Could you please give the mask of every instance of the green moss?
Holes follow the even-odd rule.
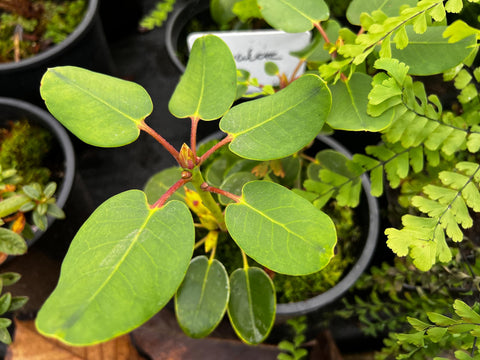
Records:
[[[76,27],[81,21],[84,15],[86,8],[86,0],[66,0],[62,1],[46,0],[31,1],[33,8],[44,10],[36,12],[39,16],[31,18],[26,18],[12,11],[8,12],[4,10],[0,10],[0,62],[10,62],[15,60],[15,48],[14,37],[15,31],[20,29],[22,35],[21,40],[18,45],[19,59],[25,59],[49,48],[52,44],[56,44],[64,40]]]
[[[50,149],[52,138],[51,134],[43,128],[32,126],[25,120],[15,122],[11,123],[10,129],[0,129],[0,164],[4,169],[15,168],[20,176],[23,178],[23,183],[27,184],[34,181],[42,184],[46,184],[50,177],[50,170],[43,165],[43,159]]]

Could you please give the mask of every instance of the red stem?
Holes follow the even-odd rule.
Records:
[[[233,138],[231,135],[227,135],[227,136],[216,144],[203,155],[202,156],[199,161],[198,165],[202,164],[207,158],[217,150],[223,146],[227,144],[233,140]]]
[[[138,125],[139,129],[144,131],[150,135],[154,138],[172,155],[176,161],[180,164],[179,153],[172,145],[159,134],[154,130],[151,128],[142,120]]]
[[[319,21],[319,23],[314,23],[314,26],[317,28],[324,39],[326,43],[330,43],[328,36],[324,30]],[[337,57],[337,52],[336,49],[331,55],[333,60],[334,59]],[[342,72],[340,76],[343,81],[347,81],[347,78]]]
[[[241,197],[238,196],[224,190],[217,188],[211,186],[206,183],[203,183],[201,186],[202,190],[221,195],[225,196],[231,199],[237,203],[241,201]]]
[[[300,60],[295,69],[290,79],[290,83],[294,81],[296,79],[296,75],[300,69],[300,66],[301,68],[302,64],[304,64],[306,60],[304,59],[300,59]]]
[[[319,21],[318,23],[314,23],[314,26],[317,28],[324,39],[326,43],[330,43],[328,36],[322,27]]]
[[[161,208],[170,197],[171,196],[180,188],[191,180],[190,178],[186,179],[183,178],[179,180],[166,191],[154,204],[149,207],[154,208]]]
[[[197,117],[192,117],[191,120],[191,140],[190,147],[193,153],[194,157],[194,159],[197,159],[196,150],[196,149],[197,129],[199,121],[199,118]]]

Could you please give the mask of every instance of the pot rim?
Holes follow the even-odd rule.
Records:
[[[28,58],[20,60],[19,62],[14,62],[0,63],[0,72],[19,71],[32,67],[45,62],[49,59],[64,52],[80,39],[93,25],[95,17],[97,13],[98,5],[98,0],[88,0],[88,7],[82,20],[78,25],[73,32],[68,35],[63,41],[40,53]]]
[[[46,111],[39,107],[28,102],[14,98],[0,97],[0,106],[4,106],[18,110],[19,114],[25,114],[28,120],[32,120],[40,124],[53,133],[59,144],[64,154],[64,163],[65,175],[56,192],[56,204],[61,208],[63,208],[70,194],[74,182],[76,162],[73,145],[68,134],[61,124]],[[33,239],[27,241],[30,247],[41,235],[43,231],[36,231]],[[49,228],[56,219],[49,216]]]
[[[185,71],[186,67],[180,60],[177,55],[178,48],[177,45],[179,35],[183,27],[187,24],[191,17],[184,15],[190,15],[195,16],[209,8],[209,2],[205,0],[193,0],[189,1],[186,1],[168,17],[165,29],[165,44],[169,58],[182,74]]]

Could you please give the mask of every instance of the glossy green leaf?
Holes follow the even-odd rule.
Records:
[[[104,341],[128,332],[141,325],[161,309],[173,296],[183,279],[193,252],[194,240],[194,228],[192,216],[186,205],[177,201],[171,201],[161,208],[151,208],[147,202],[145,194],[138,190],[131,190],[119,194],[107,200],[93,213],[80,229],[75,237],[63,262],[58,285],[42,307],[36,319],[36,327],[42,334],[54,337],[68,344],[87,345]]]
[[[21,276],[20,274],[13,272],[6,272],[1,274],[0,275],[0,280],[2,285],[4,286],[8,286],[14,284],[20,280]]]
[[[12,296],[11,293],[7,292],[8,293],[4,293],[0,298],[0,315],[2,315],[6,313],[9,309],[11,305],[12,300]]]
[[[25,241],[22,236],[16,233],[9,229],[0,226],[0,251],[9,255],[19,255],[24,254],[27,250],[27,245]]]
[[[12,341],[11,336],[9,332],[6,327],[0,327],[0,342],[7,344],[11,344]]]
[[[409,41],[408,46],[401,50],[396,48],[396,46],[392,46],[392,57],[395,58],[409,66],[409,74],[416,75],[432,75],[441,73],[458,65],[470,55],[476,42],[476,37],[473,35],[465,38],[457,42],[451,43],[448,39],[442,36],[447,26],[431,26],[422,34],[416,34],[412,26],[407,26],[406,29]],[[396,41],[392,40],[392,45]],[[442,61],[438,61],[441,57]]]
[[[257,179],[251,172],[241,171],[240,172],[236,172],[232,174],[225,178],[225,179],[220,187],[223,190],[231,193],[235,195],[240,196],[243,187],[246,183]],[[222,195],[219,197],[219,201],[222,205],[226,205],[233,202],[233,200]]]
[[[229,145],[231,151],[242,157],[255,160],[268,160],[286,157],[298,151],[312,141],[322,128],[330,110],[332,100],[330,91],[322,79],[315,75],[309,74],[301,77],[282,90],[275,94],[252,101],[243,103],[231,109],[220,121],[220,129],[234,138]]]
[[[231,106],[236,97],[237,86],[236,81],[237,77],[235,62],[230,50],[223,40],[213,35],[208,35],[198,39],[194,42],[186,69],[171,98],[168,106],[171,113],[178,118],[194,117],[204,120],[214,120],[220,118]]]
[[[346,81],[339,81],[330,87],[332,94],[332,110],[327,119],[327,124],[335,129],[357,131],[379,131],[385,128],[391,123],[394,113],[393,109],[385,112],[381,115],[377,117],[372,117],[367,113],[368,95],[373,86],[371,85],[372,77],[362,73],[354,73],[350,79]]]
[[[228,316],[233,327],[238,336],[245,342],[249,344],[257,344],[263,341],[269,334],[273,325],[275,317],[276,305],[275,289],[272,281],[268,275],[260,268],[252,267],[245,269],[237,269],[231,275],[230,279],[231,293],[228,308]]]
[[[330,217],[315,207],[308,201],[284,187],[275,183],[264,181],[252,181],[244,186],[241,201],[227,206],[225,214],[226,224],[231,236],[245,253],[259,263],[276,272],[292,275],[303,275],[318,271],[327,265],[333,255],[333,250],[336,243],[336,233],[334,225]]]
[[[360,25],[360,14],[365,13],[371,14],[374,10],[379,10],[383,11],[386,15],[391,16],[398,16],[400,13],[400,9],[403,5],[407,5],[411,7],[415,7],[417,3],[417,0],[387,0],[389,1],[381,0],[352,0],[347,10],[346,14],[348,21],[352,24],[356,25]]]
[[[143,87],[134,83],[84,69],[70,66],[50,68],[44,75],[41,81],[40,93],[45,102],[48,109],[59,121],[75,135],[88,144],[104,147],[115,147],[124,145],[135,141],[139,135],[138,124],[152,112],[153,105],[149,95]]]
[[[301,1],[289,0],[257,0],[260,11],[266,22],[274,28],[280,30],[291,33],[295,33],[308,31],[313,28],[315,23],[329,19],[329,9],[324,0],[305,0]]]
[[[215,329],[222,319],[227,308],[230,290],[228,275],[222,263],[215,259],[211,261],[205,256],[198,256],[192,260],[182,284],[178,290],[175,297],[175,310],[178,322],[180,326],[186,334],[194,338],[200,338],[206,336]]]
[[[16,297],[12,297],[12,300],[9,309],[10,313],[11,312],[15,311],[21,308],[28,302],[29,298],[25,296],[14,296]]]
[[[182,168],[175,166],[161,171],[152,176],[147,182],[144,188],[144,191],[150,204],[154,204],[167,190],[179,180],[181,179]],[[174,200],[184,201],[185,196],[185,192],[183,186],[173,194],[169,199]],[[185,185],[193,190],[193,186],[189,183]]]

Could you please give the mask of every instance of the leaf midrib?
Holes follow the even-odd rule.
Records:
[[[140,119],[136,119],[117,108],[113,106],[99,97],[93,93],[89,91],[64,75],[60,72],[53,70],[55,69],[50,69],[51,72],[63,80],[67,83],[76,88],[85,94],[91,97],[102,104],[111,109],[115,112],[125,117],[135,123],[138,123]]]
[[[309,103],[311,98],[317,95],[319,93],[316,91],[312,91],[311,95],[305,98],[303,98],[299,101],[287,108],[285,110],[274,115],[261,122],[251,126],[241,131],[233,133],[234,136],[237,137],[241,135],[245,134],[258,128],[272,121],[287,113],[298,106],[305,102]],[[321,91],[321,87],[319,86],[317,91]]]
[[[143,223],[139,228],[135,236],[132,240],[128,248],[125,252],[121,259],[117,262],[116,266],[112,267],[112,271],[110,273],[103,282],[98,288],[90,297],[90,298],[83,302],[84,304],[81,311],[83,313],[86,311],[96,298],[110,281],[117,272],[121,265],[122,265],[134,246],[137,242],[140,235],[143,231],[151,218],[155,212],[155,210],[151,210]],[[69,323],[71,318],[80,316],[78,311],[68,317],[70,318],[63,323]]]

